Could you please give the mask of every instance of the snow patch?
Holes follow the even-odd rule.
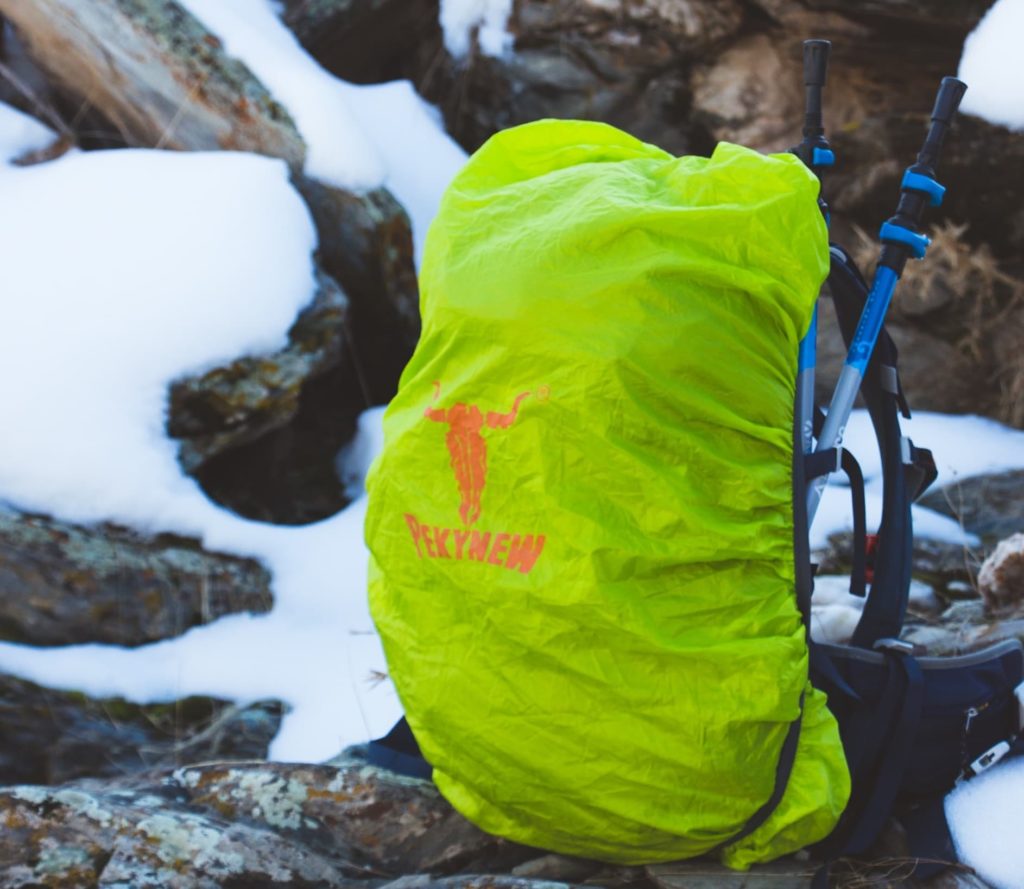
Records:
[[[487,55],[498,56],[511,49],[513,38],[507,31],[507,23],[512,11],[512,0],[440,0],[440,21],[444,36],[445,47],[457,59],[468,55],[472,42],[472,36],[475,30],[479,49]]]
[[[965,42],[957,76],[968,84],[968,90],[962,103],[962,110],[1013,129],[1024,129],[1024,55],[1020,50],[1021,37],[1024,33],[1024,0],[999,0],[991,7]]]
[[[279,102],[287,108],[307,146],[305,173],[332,185],[359,191],[386,185],[404,207],[411,221],[418,263],[427,229],[437,209],[443,190],[465,162],[466,154],[447,134],[435,108],[422,100],[408,80],[367,86],[352,85],[331,75],[307,54],[268,0],[182,0],[184,6],[222,40],[227,52],[243,61]]]
[[[956,850],[963,863],[974,868],[982,879],[996,889],[1024,889],[1024,846],[1021,842],[1021,826],[1024,822],[1024,758],[1019,758],[995,767],[953,790],[946,798],[945,808]]]

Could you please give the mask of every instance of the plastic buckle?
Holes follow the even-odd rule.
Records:
[[[818,147],[814,147],[812,153],[812,166],[821,167],[832,167],[835,163],[835,153],[831,150]]]
[[[926,194],[929,198],[931,206],[937,207],[942,204],[946,188],[930,177],[923,174],[913,172],[908,169],[905,173],[900,188]]]
[[[914,649],[913,644],[902,640],[890,637],[885,637],[875,641],[872,649],[884,651],[890,651],[894,653],[909,655],[913,653]]]
[[[881,227],[879,234],[880,239],[884,242],[896,243],[910,248],[914,258],[923,259],[931,240],[927,236],[914,232],[909,229],[891,222],[886,222]]]
[[[975,777],[992,767],[1005,757],[1011,751],[1011,745],[1006,741],[1000,741],[968,765],[965,770],[966,777]]]

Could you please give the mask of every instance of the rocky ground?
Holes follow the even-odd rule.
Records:
[[[808,886],[814,863],[794,860],[735,876],[703,862],[645,868],[612,868],[496,841],[460,819],[427,783],[397,778],[366,765],[355,750],[315,767],[262,762],[283,713],[280,701],[241,707],[209,698],[142,707],[122,700],[94,700],[0,676],[0,784],[0,886],[387,886],[391,889],[542,889],[573,885],[676,888]],[[170,387],[167,433],[180,443],[180,463],[214,500],[247,517],[283,524],[302,524],[334,514],[348,502],[333,465],[361,409],[388,400],[418,335],[417,294],[408,216],[386,188],[357,193],[316,181],[303,171],[306,148],[286,108],[196,20],[171,0],[0,0],[7,26],[0,49],[0,97],[39,117],[58,133],[52,148],[20,161],[39,164],[71,147],[157,146],[176,150],[245,149],[286,160],[319,230],[319,292],[276,354],[245,357]],[[955,72],[963,40],[990,4],[984,0],[922,5],[901,0],[676,0],[516,0],[510,21],[514,50],[498,58],[472,47],[458,58],[445,49],[436,0],[284,0],[283,18],[321,65],[356,83],[407,77],[442,111],[448,130],[469,151],[500,128],[547,115],[606,120],[675,152],[705,152],[720,138],[778,150],[798,141],[802,99],[798,77],[801,38],[828,35],[835,43],[826,119],[840,163],[825,185],[839,234],[867,263],[875,249],[857,239],[890,214],[898,176],[916,151],[939,76]],[[902,357],[904,384],[914,408],[981,413],[1024,429],[1024,179],[1003,175],[1024,160],[1024,136],[965,115],[948,142],[941,178],[949,188],[927,265],[908,274],[890,325]],[[194,541],[109,527],[86,527],[8,511],[0,513],[0,638],[37,645],[100,642],[132,646],[169,638],[230,613],[268,611],[273,605],[267,572],[257,563],[204,550]],[[954,516],[983,541],[975,550],[919,540],[914,575],[935,589],[934,603],[915,610],[906,635],[923,653],[953,654],[1024,633],[1024,472],[974,478],[928,495],[924,504]],[[878,852],[882,867],[850,870],[849,885],[896,885],[900,879],[900,834],[894,827]],[[849,542],[838,537],[818,559],[825,573],[847,567]],[[835,378],[843,350],[835,338],[823,342],[823,386]],[[952,873],[928,885],[981,886],[967,873]]]

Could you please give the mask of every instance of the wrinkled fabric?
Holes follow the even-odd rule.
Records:
[[[422,337],[384,419],[385,445],[370,474],[366,537],[371,552],[370,601],[395,686],[441,792],[462,814],[490,833],[559,852],[631,864],[695,857],[732,838],[772,793],[781,744],[806,695],[798,751],[785,796],[766,824],[722,854],[738,869],[800,848],[830,832],[848,798],[849,780],[837,728],[821,693],[810,687],[804,630],[795,601],[791,469],[796,355],[828,266],[827,232],[816,204],[817,182],[793,155],[766,156],[724,143],[710,157],[676,158],[602,123],[543,121],[498,133],[473,156],[448,189],[427,240],[421,275]]]

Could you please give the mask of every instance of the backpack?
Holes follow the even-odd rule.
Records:
[[[368,478],[366,538],[370,550],[369,603],[407,719],[369,749],[372,761],[431,778],[455,808],[486,831],[529,845],[629,865],[713,854],[740,870],[819,842],[826,857],[866,850],[892,810],[916,812],[925,839],[937,837],[935,802],[971,764],[1014,740],[1023,657],[1018,642],[960,659],[915,658],[899,640],[910,578],[910,502],[935,476],[929,453],[901,437],[896,350],[883,329],[860,386],[878,434],[886,488],[869,595],[851,647],[816,644],[808,632],[813,573],[808,550],[807,491],[811,480],[842,468],[852,483],[856,548],[851,590],[864,594],[868,572],[862,477],[841,445],[806,454],[809,423],[821,436],[827,417],[797,406],[816,300],[826,278],[844,334],[853,344],[869,289],[847,253],[829,244],[813,162],[830,159],[815,133],[808,152],[766,156],[723,142],[710,158],[674,157],[604,124],[549,119],[492,136],[451,183],[429,233],[421,273],[422,336],[384,419],[384,447]]]

